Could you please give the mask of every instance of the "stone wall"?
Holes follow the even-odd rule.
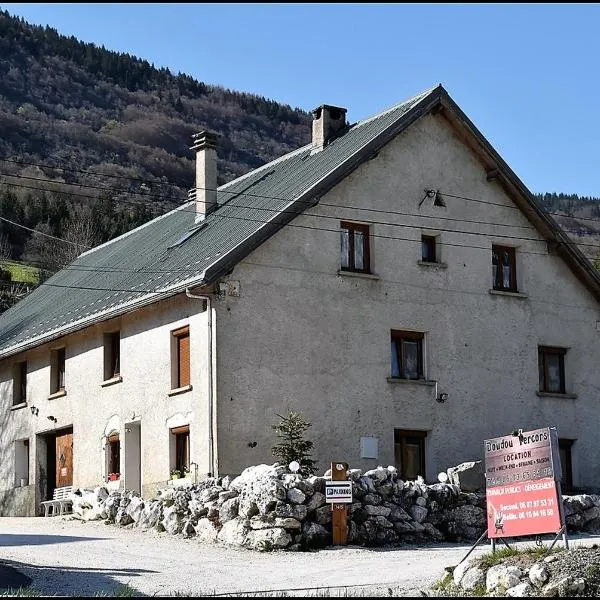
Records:
[[[331,506],[325,502],[325,482],[330,475],[305,477],[290,473],[285,466],[262,464],[245,469],[239,477],[210,478],[181,488],[171,487],[159,490],[155,498],[144,499],[132,491],[109,490],[103,487],[76,490],[72,516],[84,520],[102,519],[120,526],[153,527],[170,533],[261,550],[279,548],[298,550],[325,546],[331,543]],[[404,481],[399,478],[395,466],[381,467],[363,473],[358,469],[352,469],[347,473],[353,484],[353,503],[349,505],[349,529],[348,540],[350,544],[374,546],[400,542],[445,541],[468,541],[477,539],[486,527],[484,493],[462,492],[458,485],[449,483],[426,485],[422,480]],[[565,497],[565,512],[569,526],[579,529],[597,525],[600,512],[600,497],[592,496]]]

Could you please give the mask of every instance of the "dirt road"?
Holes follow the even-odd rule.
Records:
[[[98,522],[83,523],[65,518],[5,518],[0,518],[0,565],[16,567],[18,575],[32,579],[30,585],[45,595],[88,596],[100,593],[114,595],[124,583],[141,595],[222,595],[272,591],[274,597],[284,591],[289,595],[323,595],[323,588],[331,588],[328,595],[389,595],[388,588],[392,588],[394,595],[412,596],[442,576],[446,566],[457,564],[469,550],[469,545],[455,544],[420,546],[410,545],[392,549],[341,547],[306,553],[278,552],[262,553],[210,544],[143,529],[121,529]],[[572,539],[573,544],[599,542],[600,535]],[[474,553],[489,552],[489,546],[481,545]],[[0,581],[0,589],[7,584]]]

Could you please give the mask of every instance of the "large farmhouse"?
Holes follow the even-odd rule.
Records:
[[[521,428],[558,427],[565,487],[600,487],[600,460],[597,437],[600,384],[600,279],[597,272],[440,85],[361,122],[349,125],[343,108],[324,105],[315,110],[311,143],[217,189],[216,136],[207,131],[195,136],[196,186],[189,203],[81,256],[0,317],[0,510],[3,515],[34,514],[55,488],[67,485],[124,487],[148,494],[167,482],[174,467],[184,471],[184,480],[237,472],[252,464],[272,461],[275,415],[300,410],[313,425],[309,431],[320,470],[336,459],[364,468],[395,463],[404,479],[421,475],[429,482],[450,465],[483,457],[483,440]]]

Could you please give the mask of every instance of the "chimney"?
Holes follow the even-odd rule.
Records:
[[[196,185],[195,189],[196,207],[195,223],[200,223],[205,217],[217,207],[217,161],[216,148],[218,134],[208,131],[202,131],[192,135],[193,143],[191,149],[196,152]]]
[[[311,154],[321,151],[325,146],[342,132],[346,125],[346,115],[347,109],[328,105],[321,105],[312,111],[313,115],[312,132],[312,143],[313,147]]]

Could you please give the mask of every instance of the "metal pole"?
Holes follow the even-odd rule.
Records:
[[[459,562],[456,566],[455,568],[463,562],[473,551],[476,547],[483,539],[487,534],[487,528],[481,535],[477,541],[474,544],[466,555]]]

